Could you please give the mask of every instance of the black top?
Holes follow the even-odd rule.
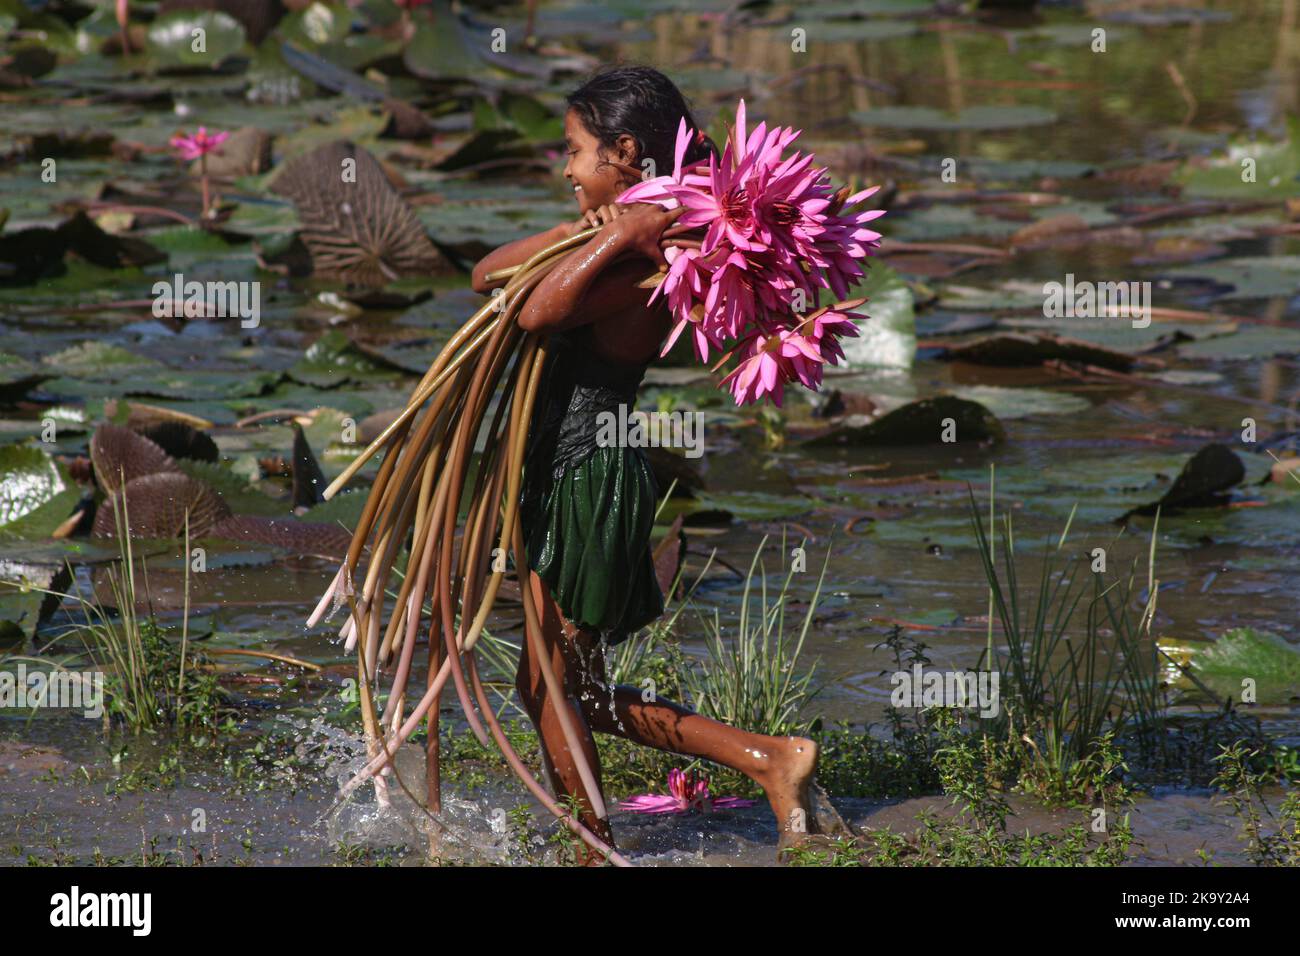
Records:
[[[526,451],[526,470],[539,475],[544,465],[549,465],[552,477],[558,480],[566,467],[580,465],[596,447],[600,412],[608,411],[616,415],[620,403],[627,406],[626,414],[630,415],[637,391],[650,362],[635,365],[610,360],[596,354],[590,347],[590,325],[550,335],[547,360],[540,383]]]

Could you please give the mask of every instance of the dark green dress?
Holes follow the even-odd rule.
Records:
[[[590,347],[590,325],[551,335],[526,451],[520,515],[529,565],[545,581],[566,619],[582,627],[598,631],[607,644],[616,644],[663,614],[664,602],[655,574],[649,545],[659,491],[649,464],[640,448],[597,445],[600,412],[610,412],[618,419],[620,403],[625,405],[624,418],[631,415],[638,387],[649,363],[635,366],[612,362],[594,354]]]

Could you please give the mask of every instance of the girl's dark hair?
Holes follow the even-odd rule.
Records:
[[[621,65],[601,69],[566,97],[567,106],[577,112],[578,116],[604,149],[613,149],[620,135],[629,134],[637,144],[637,166],[647,156],[654,161],[655,175],[668,175],[672,172],[677,129],[683,116],[693,136],[683,159],[684,166],[720,153],[711,138],[695,139],[699,129],[686,100],[674,83],[660,71],[647,66]]]

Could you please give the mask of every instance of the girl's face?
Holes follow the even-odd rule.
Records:
[[[565,113],[564,125],[566,148],[568,159],[563,174],[573,189],[581,214],[615,201],[616,197],[637,180],[612,165],[602,165],[598,140],[586,127],[576,112],[571,109]],[[614,150],[606,150],[604,158],[633,165],[635,149],[633,138],[624,134]]]

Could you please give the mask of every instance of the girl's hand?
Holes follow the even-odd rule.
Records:
[[[571,236],[591,228],[599,228],[613,221],[625,213],[628,209],[632,208],[632,204],[623,204],[615,203],[603,205],[597,209],[589,210],[579,219],[569,225],[569,235]]]
[[[635,203],[623,207],[624,211],[609,228],[614,231],[626,248],[646,257],[658,265],[661,271],[667,271],[668,263],[659,244],[662,234],[686,209],[681,205],[668,211],[654,203]]]

